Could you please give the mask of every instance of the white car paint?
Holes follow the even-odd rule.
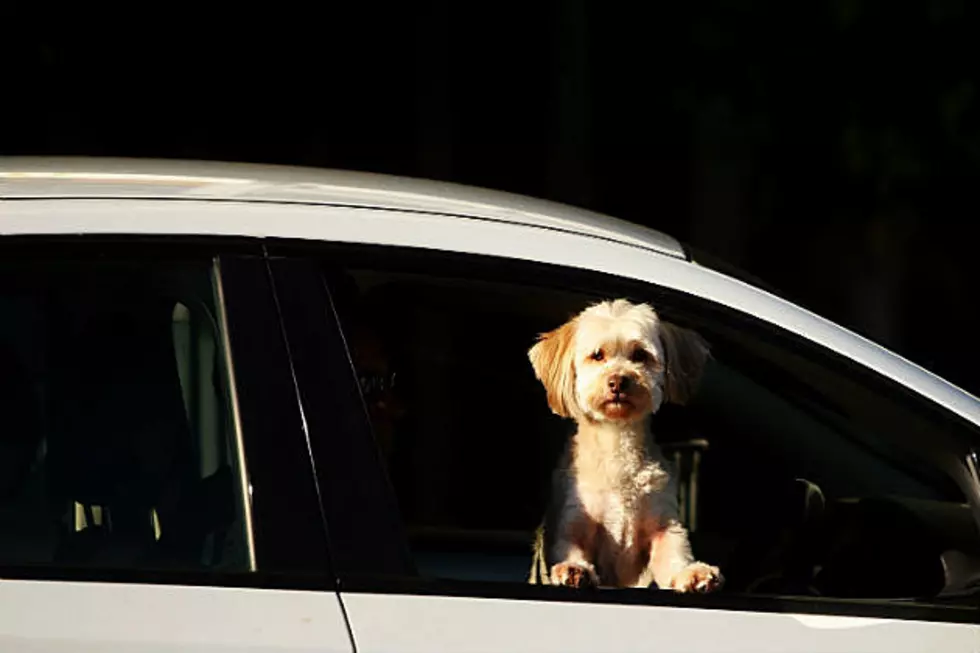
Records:
[[[100,172],[115,175],[100,180],[98,165],[38,164],[25,176],[26,163],[4,162],[0,176],[0,233],[11,235],[81,233],[253,236],[403,246],[500,256],[604,272],[676,289],[753,315],[834,350],[894,380],[980,426],[980,400],[889,351],[834,324],[757,288],[684,260],[672,239],[650,231],[619,231],[619,224],[575,210],[514,201],[501,208],[485,195],[471,196],[450,185],[417,186],[400,180],[302,182],[284,172],[256,174],[257,182],[237,168],[166,165],[149,168],[128,162]],[[429,651],[849,651],[980,651],[980,628],[974,625],[644,606],[344,593],[342,599],[358,653]],[[340,650],[341,617],[333,594],[114,586],[11,584],[0,601],[18,605],[18,611],[0,613],[0,632],[8,644],[20,643],[24,650],[68,651],[56,644],[59,637],[79,638],[102,651],[121,641],[133,644],[128,650],[235,650],[270,609],[271,630],[255,633],[256,651],[280,637],[284,651],[301,650],[320,638],[325,651]],[[112,625],[98,627],[71,615],[81,602],[91,620],[119,609],[125,637],[112,639]],[[42,605],[70,628],[45,633],[39,626]],[[168,610],[202,631],[178,636],[173,617],[158,617]],[[315,635],[308,635],[301,617],[312,613],[327,618]],[[149,634],[139,638],[139,624],[151,624]]]
[[[748,313],[838,352],[911,389],[980,426],[980,400],[934,374],[876,344],[802,308],[748,284],[674,256],[659,255],[648,250],[582,234],[529,224],[495,222],[465,217],[348,207],[236,202],[75,199],[40,199],[0,203],[0,235],[83,233],[248,236],[403,246],[506,257],[597,271],[661,285]]]
[[[497,191],[470,188],[454,184],[393,177],[348,171],[329,171],[280,166],[101,159],[96,163],[69,159],[28,158],[0,158],[0,198],[49,198],[53,197],[191,199],[232,200],[289,204],[364,206],[393,210],[462,215],[489,220],[568,230],[635,245],[683,258],[683,250],[676,240],[658,231],[582,209]]]
[[[73,653],[352,653],[351,642],[338,597],[334,592],[304,592],[280,590],[41,581],[0,580],[0,650],[7,652]]]
[[[344,597],[359,653],[484,653],[497,650],[515,653],[685,652],[716,653],[739,651],[758,653],[855,653],[944,651],[978,651],[980,634],[975,626],[833,616],[740,612],[688,608],[439,597],[351,594]]]

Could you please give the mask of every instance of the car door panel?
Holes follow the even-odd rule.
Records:
[[[182,238],[71,237],[0,240],[5,263],[45,275],[46,265],[103,265],[119,258],[147,268],[154,284],[163,284],[155,264],[157,256],[180,268],[190,261],[202,273],[178,288],[191,296],[216,294],[215,310],[188,330],[211,328],[226,340],[216,344],[210,335],[207,357],[176,360],[178,324],[166,303],[161,312],[153,302],[153,342],[172,347],[159,366],[175,379],[189,369],[206,370],[200,383],[179,380],[191,397],[208,391],[221,396],[221,418],[216,420],[228,458],[240,454],[241,467],[233,482],[222,476],[220,486],[187,482],[167,508],[170,520],[159,518],[157,534],[141,538],[155,548],[131,556],[122,537],[136,531],[138,520],[116,521],[98,505],[85,509],[81,527],[58,530],[57,545],[81,532],[88,551],[99,553],[105,542],[121,545],[91,564],[53,555],[31,567],[0,558],[0,651],[126,651],[135,653],[224,651],[228,653],[321,651],[329,653],[352,653],[353,648],[328,559],[325,530],[301,416],[264,256],[257,242],[187,242]],[[87,415],[84,402],[71,402],[71,389],[109,379],[94,395],[107,409],[91,418],[94,426],[78,433],[99,435],[99,425],[110,423],[121,435],[166,433],[160,439],[180,440],[163,413],[142,415],[149,427],[116,418],[113,400],[120,396],[142,398],[126,391],[135,378],[112,373],[119,368],[137,374],[144,361],[159,362],[139,350],[142,339],[125,340],[130,331],[149,332],[136,308],[145,297],[112,294],[103,302],[105,274],[91,284],[82,273],[83,295],[72,289],[56,300],[78,308],[68,317],[83,324],[95,323],[104,330],[97,346],[111,354],[109,374],[58,359],[87,341],[64,343],[45,358],[49,367],[85,373],[83,383],[61,385],[65,404]],[[200,560],[201,556],[221,560],[220,535],[206,530],[199,538],[201,514],[222,519],[233,502],[236,523],[248,523],[249,539],[236,535],[233,550],[251,549],[226,566]],[[4,309],[15,310],[35,279],[24,273],[12,281],[6,276]],[[89,488],[100,481],[99,452],[116,452],[100,440],[101,448],[79,465]],[[185,557],[159,557],[159,543],[178,531],[173,549]],[[143,458],[116,455],[115,469],[139,469]],[[176,287],[166,286],[160,294],[185,312],[192,301],[172,295]],[[195,463],[173,463],[166,469],[181,469],[181,482],[198,469]],[[175,412],[194,424],[195,410],[178,402]],[[168,389],[155,376],[138,387]],[[140,489],[141,474],[130,474],[123,479]],[[112,482],[97,486],[104,496],[116,491]],[[33,511],[6,512],[5,518]],[[188,549],[187,541],[205,543]],[[147,459],[161,456],[157,447]],[[238,493],[225,503],[228,492]]]
[[[810,614],[772,613],[676,607],[553,602],[479,598],[372,594],[344,592],[342,597],[359,653],[430,653],[547,652],[576,653],[679,652],[720,653],[729,651],[855,653],[919,651],[976,651],[980,643],[980,630],[973,625]]]
[[[832,602],[808,607],[805,600],[785,601],[772,597],[729,597],[728,607],[698,606],[697,599],[675,603],[669,594],[651,595],[648,603],[636,593],[627,601],[617,601],[614,594],[600,597],[571,597],[563,592],[543,593],[541,599],[527,598],[522,586],[497,585],[490,598],[417,577],[410,564],[402,564],[404,537],[392,532],[400,518],[375,449],[351,360],[345,354],[344,338],[316,256],[329,257],[329,248],[318,253],[316,245],[283,244],[272,247],[276,290],[290,299],[279,297],[293,361],[304,361],[295,368],[305,410],[317,415],[310,423],[312,446],[319,464],[327,516],[332,532],[331,549],[338,566],[342,602],[359,652],[430,651],[720,651],[743,650],[802,651],[909,651],[926,650],[975,651],[980,643],[980,629],[971,622],[976,613],[961,609],[946,617],[938,607],[916,618],[900,605],[868,604],[848,615]],[[343,440],[343,456],[336,456],[338,438]],[[324,409],[326,393],[331,395],[329,412]]]
[[[340,653],[352,651],[338,596],[333,592],[112,583],[4,580],[0,584],[0,650],[17,652],[58,653],[66,652],[189,653],[301,653],[305,652]]]

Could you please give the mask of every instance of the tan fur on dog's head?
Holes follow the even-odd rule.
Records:
[[[530,350],[528,355],[536,375],[546,389],[548,405],[554,413],[562,417],[571,417],[575,403],[574,366],[570,364],[572,347],[577,323],[577,317],[554,330],[540,335],[539,340]]]
[[[662,321],[660,335],[664,344],[667,363],[665,385],[667,402],[684,405],[693,397],[710,354],[708,345],[697,332]]]
[[[559,416],[601,422],[631,422],[642,419],[657,410],[664,401],[682,404],[691,399],[709,355],[707,344],[695,332],[663,322],[649,304],[634,304],[622,299],[594,304],[559,328],[541,335],[528,354],[535,373],[546,389],[549,407]]]

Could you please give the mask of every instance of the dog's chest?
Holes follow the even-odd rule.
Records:
[[[657,461],[641,458],[630,460],[607,460],[599,464],[578,466],[577,491],[582,507],[592,520],[604,530],[604,535],[622,548],[629,548],[640,545],[647,534],[649,522],[657,517],[652,513],[656,504],[655,495],[663,489],[667,481],[667,473]]]

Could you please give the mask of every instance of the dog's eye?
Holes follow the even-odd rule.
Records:
[[[630,360],[635,363],[646,364],[649,360],[649,355],[647,351],[641,348],[637,348],[631,353]]]
[[[596,349],[590,356],[591,359],[598,362],[603,360],[605,356],[602,349]]]

